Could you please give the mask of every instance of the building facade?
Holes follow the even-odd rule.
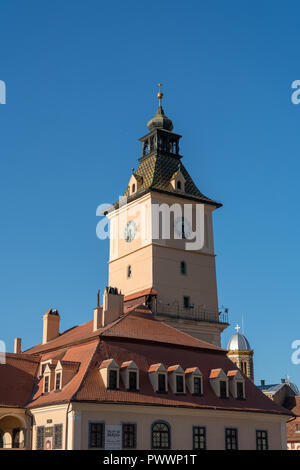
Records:
[[[62,332],[58,310],[49,309],[43,317],[42,342],[26,351],[22,351],[21,339],[16,337],[14,353],[6,355],[6,364],[0,364],[0,448],[53,449],[160,449],[193,450],[286,449],[286,423],[293,413],[266,397],[253,383],[248,373],[227,357],[227,351],[220,348],[220,334],[228,325],[228,319],[220,314],[217,295],[212,213],[220,204],[202,194],[182,164],[179,149],[180,136],[174,133],[172,121],[166,117],[161,105],[162,95],[160,91],[158,112],[148,124],[148,133],[141,138],[142,152],[137,170],[132,172],[124,198],[107,211],[111,229],[109,270],[109,286],[104,289],[102,306],[99,298],[89,322]]]

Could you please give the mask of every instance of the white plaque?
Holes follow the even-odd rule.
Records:
[[[106,425],[105,428],[105,449],[108,450],[121,450],[122,448],[122,426],[120,425]]]

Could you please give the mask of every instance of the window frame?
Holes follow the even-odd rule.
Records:
[[[63,448],[63,423],[57,423],[53,425],[53,449],[60,450],[64,449]],[[57,443],[57,435],[60,434],[60,443]],[[58,430],[59,427],[59,432]]]
[[[128,370],[128,390],[131,391],[137,391],[138,389],[138,372],[135,370]],[[135,376],[135,387],[131,387],[130,381],[130,377],[132,376],[133,373]]]
[[[223,399],[228,398],[228,382],[225,380],[220,379],[219,382],[219,398]],[[222,391],[221,383],[225,383],[225,389],[226,391],[225,396],[223,396]]]
[[[204,395],[203,394],[203,381],[201,376],[197,375],[193,377],[193,395],[200,396]],[[195,381],[196,379],[199,380],[200,384],[200,392],[196,392],[195,389]]]
[[[175,380],[176,394],[184,394],[185,392],[185,379],[184,374],[175,374]],[[178,390],[178,380],[182,379],[182,390]]]
[[[256,432],[256,450],[269,450],[269,446],[268,431],[266,430],[257,429]],[[262,436],[260,437],[257,435],[260,433],[265,433],[266,435],[266,437],[264,438]],[[266,440],[266,448],[262,448],[264,439],[267,439]]]
[[[167,374],[164,372],[158,372],[157,375],[157,393],[167,393]],[[160,376],[164,376],[164,390],[161,390],[160,387]]]
[[[134,422],[123,422],[121,423],[122,427],[122,449],[136,449],[137,445],[137,438],[136,440],[137,432],[137,424]],[[133,426],[133,445],[131,446],[125,446],[125,432],[124,427],[127,426]]]
[[[55,391],[57,391],[61,390],[62,386],[62,371],[60,370],[55,373]],[[57,380],[59,375],[59,387],[57,387]]]
[[[204,426],[200,426],[197,425],[193,426],[193,450],[206,450],[207,448],[206,431],[206,427]],[[196,447],[195,438],[198,437],[199,439],[199,447]],[[203,431],[203,435],[200,433],[196,435],[196,430],[200,430]],[[202,448],[201,446],[201,440],[202,436],[204,439],[204,443]]]
[[[43,425],[41,426],[36,426],[36,450],[44,450],[45,436],[45,426]],[[42,439],[42,446],[39,446],[39,439]],[[42,433],[39,432],[42,431]]]
[[[153,422],[151,426],[151,449],[154,450],[170,450],[171,448],[171,427],[169,423],[165,421],[161,420],[157,420]],[[153,444],[153,432],[159,432],[160,434],[160,445],[161,443],[161,435],[163,432],[167,432],[168,440],[168,446],[158,447],[154,447]],[[167,431],[154,431],[154,427],[159,424],[162,424],[166,426],[167,427]]]
[[[240,400],[243,400],[245,397],[245,385],[244,381],[238,380],[236,382],[236,398]],[[240,397],[239,390],[239,386],[243,387],[242,388],[242,393]]]
[[[43,393],[45,394],[50,392],[50,374],[45,374],[47,375],[44,375]],[[47,383],[47,388],[46,386]]]
[[[116,369],[112,368],[108,368],[107,371],[107,376],[108,374],[107,381],[107,389],[112,390],[118,390],[118,375],[119,371]],[[114,373],[115,375],[115,387],[112,387],[111,385],[110,376],[111,378],[111,373]]]
[[[88,449],[104,449],[105,447],[105,421],[89,421],[88,424]],[[101,425],[102,429],[101,443],[101,447],[93,446],[91,444],[91,436],[93,432],[92,429],[92,425]]]
[[[225,450],[238,450],[238,429],[236,428],[230,427],[226,427],[225,430]],[[233,437],[235,441],[234,444],[234,448],[233,445]],[[227,434],[231,433],[230,434],[230,435]]]

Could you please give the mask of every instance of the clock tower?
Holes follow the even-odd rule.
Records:
[[[146,301],[156,318],[202,340],[219,345],[221,332],[228,326],[226,315],[219,313],[217,291],[212,216],[214,210],[222,206],[221,204],[205,196],[197,187],[182,163],[179,144],[181,136],[173,131],[173,122],[165,115],[162,105],[163,94],[159,88],[158,98],[159,104],[155,116],[147,123],[148,133],[140,138],[141,152],[137,169],[132,171],[125,194],[106,215],[110,220],[110,239],[109,284],[121,290],[125,297],[132,299],[140,293],[147,293]]]

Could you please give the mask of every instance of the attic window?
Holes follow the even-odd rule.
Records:
[[[159,373],[158,376],[158,392],[163,393],[167,392],[166,391],[166,374],[162,373]]]
[[[55,390],[60,390],[61,388],[61,372],[57,372],[56,374],[55,385]]]
[[[136,390],[137,388],[137,373],[134,371],[130,371],[129,374],[129,390]]]
[[[176,392],[179,393],[184,393],[184,379],[183,375],[176,375]]]
[[[182,189],[182,186],[181,181],[177,181],[177,189],[180,190]]]
[[[111,389],[117,389],[117,371],[115,370],[109,370],[108,383],[108,388]]]
[[[222,381],[221,379],[220,384],[220,398],[227,398],[227,385],[226,381]]]
[[[201,377],[194,377],[194,394],[197,395],[201,395],[202,393],[202,382]]]
[[[46,375],[44,378],[44,393],[48,393],[49,391],[49,375]]]
[[[242,382],[238,382],[236,383],[237,389],[237,398],[239,399],[243,399],[244,397],[244,383]]]
[[[122,364],[120,370],[122,380],[126,389],[126,390],[133,391],[138,391],[139,387],[139,370],[134,361],[128,361],[123,363]]]

